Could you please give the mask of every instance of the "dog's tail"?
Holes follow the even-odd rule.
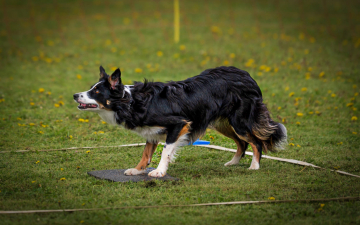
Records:
[[[271,151],[282,150],[287,142],[287,129],[283,124],[275,122],[271,119],[270,114],[265,104],[261,102],[257,102],[256,106],[258,114],[256,116],[254,123],[252,127],[252,132],[254,136],[262,142],[263,148],[266,153],[267,150]]]

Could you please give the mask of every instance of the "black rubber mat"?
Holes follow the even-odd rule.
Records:
[[[126,169],[105,170],[93,171],[89,171],[88,174],[95,177],[99,179],[103,179],[115,182],[127,182],[131,181],[134,182],[144,181],[148,181],[156,179],[157,180],[178,180],[178,178],[172,177],[171,176],[167,174],[163,177],[159,178],[149,177],[147,174],[156,168],[147,168],[147,173],[145,174],[130,176],[125,175],[124,173]]]

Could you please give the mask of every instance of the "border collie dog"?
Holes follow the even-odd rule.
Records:
[[[121,71],[117,68],[111,75],[107,75],[103,67],[100,67],[100,80],[87,91],[74,94],[74,100],[79,104],[78,109],[98,113],[101,118],[109,124],[120,125],[137,133],[146,139],[146,144],[141,160],[137,166],[125,171],[125,175],[136,175],[146,173],[146,169],[159,142],[166,141],[158,168],[147,174],[152,177],[161,177],[165,175],[170,162],[174,159],[177,147],[196,140],[205,133],[206,129],[209,127],[234,140],[237,145],[237,151],[231,161],[227,162],[225,166],[238,164],[240,159],[244,156],[248,145],[252,146],[253,156],[249,169],[258,170],[262,152],[271,151],[282,148],[282,144],[286,142],[287,132],[284,125],[273,121],[267,108],[263,101],[261,90],[249,73],[234,67],[220,67],[203,71],[200,75],[181,81],[171,81],[167,83],[155,82],[136,82],[132,85],[123,85],[121,81]]]

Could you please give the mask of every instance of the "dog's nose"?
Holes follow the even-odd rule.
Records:
[[[79,94],[74,94],[73,96],[75,100],[79,98]]]

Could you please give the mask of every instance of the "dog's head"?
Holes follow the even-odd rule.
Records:
[[[100,65],[100,77],[99,82],[91,86],[90,90],[83,92],[77,93],[73,95],[75,101],[79,104],[77,108],[81,110],[92,111],[107,110],[111,110],[111,95],[121,93],[125,94],[124,86],[121,82],[121,72],[119,68],[115,70],[112,75],[107,75],[103,67]]]

